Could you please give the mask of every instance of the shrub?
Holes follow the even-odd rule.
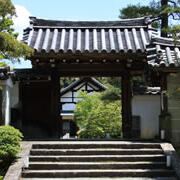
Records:
[[[17,157],[17,155],[21,148],[20,147],[20,141],[21,141],[23,136],[21,132],[13,127],[9,126],[0,126],[0,160],[6,161],[11,161]]]

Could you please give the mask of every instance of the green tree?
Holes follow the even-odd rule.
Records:
[[[110,133],[111,137],[121,137],[122,129],[121,106],[121,102],[119,101],[109,102],[105,102],[101,100],[101,94],[97,94],[99,93],[89,95],[85,92],[81,92],[80,95],[83,101],[79,101],[77,104],[75,112],[75,120],[76,120],[79,127],[81,128],[79,136],[84,138],[101,137],[105,137],[106,133]]]
[[[151,6],[141,6],[140,3],[136,5],[129,5],[125,8],[121,9],[120,12],[119,18],[123,19],[130,18],[136,18],[146,16],[157,16],[160,12],[159,8],[156,7],[152,4],[149,5]]]
[[[21,56],[23,58],[30,56],[33,52],[33,50],[24,43],[17,40],[17,33],[14,33],[14,29],[12,28],[13,22],[12,17],[15,16],[16,16],[15,8],[11,1],[12,0],[0,0],[0,60],[5,59],[7,59],[13,61],[20,60]],[[1,61],[0,65],[4,64]]]
[[[108,87],[108,89],[101,93],[101,100],[106,101],[110,101],[110,102],[118,100],[122,99],[121,98],[121,78],[119,77],[104,77],[102,78],[98,78],[97,80],[99,81],[107,87]]]
[[[152,0],[154,1],[150,1],[149,6],[142,6],[139,4],[136,6],[132,5],[128,5],[127,7],[120,10],[120,15],[119,17],[124,19],[125,18],[133,18],[147,16],[157,17],[156,20],[160,23],[161,35],[161,36],[165,37],[169,34],[167,33],[174,34],[174,29],[169,28],[171,19],[176,20],[180,20],[180,1],[178,0],[157,0],[159,1]],[[180,27],[178,26],[176,26],[176,31],[178,28],[178,32],[180,32]]]

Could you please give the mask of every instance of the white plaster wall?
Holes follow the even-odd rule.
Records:
[[[84,99],[82,98],[74,98],[74,102],[82,101]]]
[[[158,135],[159,135],[159,124],[160,106],[160,96],[158,95],[137,95],[133,97],[132,102],[132,115],[135,115],[140,116],[141,120],[141,138],[146,139],[151,139]]]
[[[72,97],[72,91],[66,93],[61,97]]]
[[[62,105],[62,110],[65,110],[74,111],[76,107],[76,104],[72,103],[67,103]]]
[[[10,109],[10,87],[8,86],[3,86],[2,95],[3,100],[2,101],[2,115],[4,119],[4,125],[10,125],[10,116],[11,118]]]
[[[16,82],[13,87],[13,88],[10,89],[10,97],[11,95],[10,103],[10,107],[13,108],[18,108],[19,104],[19,82]]]
[[[79,93],[79,91],[75,92],[74,93],[74,97],[78,97]]]
[[[61,102],[72,102],[72,92],[70,92],[72,91],[68,92],[61,97]]]

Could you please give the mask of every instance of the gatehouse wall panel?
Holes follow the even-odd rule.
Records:
[[[132,115],[136,116],[140,116],[140,126],[141,138],[144,139],[153,139],[159,135],[159,120],[158,118],[160,114],[160,96],[158,95],[135,95],[132,100]]]
[[[179,146],[180,146],[180,89],[177,88],[180,88],[180,75],[179,73],[177,74],[170,74],[167,79],[168,87],[168,110],[171,116],[171,140],[174,145]]]

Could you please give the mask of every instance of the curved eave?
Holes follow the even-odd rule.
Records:
[[[153,21],[152,20],[150,17],[130,18],[132,19],[121,19],[117,21],[68,21],[54,20],[42,19],[34,17],[30,17],[30,23],[34,26],[63,26],[68,27],[66,26],[81,27],[99,27],[116,26],[125,26],[129,25],[134,26],[141,25],[141,26],[149,24]]]

